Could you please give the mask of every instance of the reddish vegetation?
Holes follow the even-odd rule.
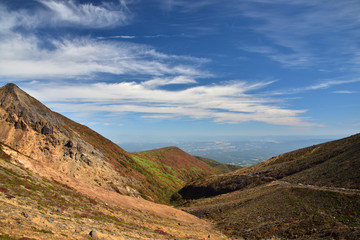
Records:
[[[167,235],[169,234],[164,231],[160,229],[156,229],[155,232],[161,235]]]
[[[6,198],[8,199],[12,199],[16,197],[15,196],[8,194],[6,194]]]
[[[64,125],[69,127],[80,135],[84,140],[92,145],[97,147],[102,153],[107,158],[103,159],[111,163],[118,168],[119,173],[126,173],[124,167],[126,168],[128,164],[132,161],[130,154],[125,151],[120,147],[116,144],[86,126],[77,123],[59,114],[56,114],[58,118],[63,119]]]
[[[184,198],[201,198],[189,202],[183,209],[197,216],[212,220],[227,234],[235,238],[258,239],[301,239],[360,239],[360,150],[360,133],[346,138],[301,149],[277,156],[253,166],[241,169],[231,173],[215,176],[192,182],[180,191]]]
[[[89,197],[88,198],[88,199],[90,202],[91,203],[94,205],[97,205],[98,203],[96,200]]]

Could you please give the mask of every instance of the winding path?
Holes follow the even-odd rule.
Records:
[[[272,184],[276,184],[284,186],[290,186],[300,188],[305,188],[323,191],[328,191],[340,193],[351,194],[360,195],[360,191],[359,189],[355,189],[341,188],[335,187],[319,186],[306,184],[298,183],[293,183],[281,180],[276,180],[272,182]]]

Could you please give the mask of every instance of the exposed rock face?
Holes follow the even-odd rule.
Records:
[[[52,111],[41,103],[23,91],[14,84],[8,84],[0,89],[0,141],[15,150],[34,160],[27,165],[35,170],[37,165],[49,165],[60,174],[66,174],[81,180],[110,189],[114,189],[114,185],[118,191],[124,194],[138,195],[137,191],[128,185],[134,182],[126,177],[122,177],[115,169],[116,167],[106,155],[93,144],[90,143],[81,136],[81,128],[86,128]],[[115,147],[121,153],[120,157],[131,159],[124,150],[119,147]],[[42,172],[41,175],[46,176],[47,172]],[[104,141],[103,137],[98,141]],[[94,135],[94,131],[89,132]]]
[[[93,231],[90,231],[89,236],[93,238],[94,239],[98,239],[97,232],[95,230],[91,230]]]

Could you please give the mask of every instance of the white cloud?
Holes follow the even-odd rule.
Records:
[[[277,104],[278,100],[269,98],[262,98],[248,92],[258,90],[271,83],[263,83],[251,84],[244,82],[232,82],[222,85],[199,86],[189,87],[184,90],[173,91],[158,89],[142,83],[130,82],[122,82],[114,84],[100,83],[88,85],[76,85],[70,86],[48,85],[29,86],[28,92],[32,95],[46,102],[57,111],[64,112],[80,112],[97,113],[101,112],[116,113],[139,113],[142,117],[151,118],[163,118],[186,117],[194,119],[212,119],[216,122],[231,123],[237,123],[249,121],[257,121],[271,124],[297,126],[313,126],[315,125],[298,116],[306,111],[304,110],[293,110],[282,107]]]
[[[137,36],[122,35],[117,35],[117,36],[101,37],[96,38],[102,40],[107,39],[135,39],[136,37]]]
[[[67,36],[60,39],[56,39],[35,35],[31,30],[45,24],[52,24],[47,21],[43,21],[45,16],[49,17],[49,13],[42,10],[37,10],[36,14],[31,15],[25,11],[11,11],[0,5],[0,50],[1,54],[0,65],[0,77],[8,79],[58,79],[84,77],[89,78],[98,73],[106,73],[118,75],[144,75],[148,78],[154,77],[153,81],[145,84],[159,85],[164,84],[179,84],[196,82],[195,78],[212,77],[210,73],[200,70],[202,64],[210,60],[203,58],[198,58],[186,55],[183,56],[161,53],[149,46],[126,42],[104,40],[87,37],[77,37]],[[40,0],[44,3],[61,12],[61,17],[56,17],[60,21],[70,21],[78,8],[90,10],[78,16],[83,20],[91,15],[90,9],[100,7],[89,4],[85,5],[77,5],[72,1],[50,1]],[[117,38],[129,39],[135,36],[113,36]],[[98,16],[100,23],[102,16],[102,11]],[[121,5],[125,7],[125,1],[120,1]],[[19,28],[25,28],[26,31],[18,31]],[[90,18],[89,23],[96,20]],[[96,26],[105,25],[102,23]]]
[[[308,91],[318,90],[331,88],[331,87],[339,85],[355,83],[360,82],[360,78],[353,78],[355,79],[346,80],[338,79],[328,80],[318,83],[312,85],[299,88],[288,89],[280,91],[276,91],[268,94],[273,95],[280,95],[295,94],[303,92]],[[334,93],[350,93],[349,91],[334,91]],[[355,93],[356,92],[351,92],[351,93]]]
[[[340,91],[333,91],[333,93],[342,94],[350,94],[359,93],[356,91],[342,90],[338,90]]]
[[[118,5],[111,4],[107,3],[103,3],[98,6],[91,4],[93,3],[78,4],[72,0],[65,1],[53,0],[37,0],[41,3],[50,9],[54,13],[51,19],[54,23],[59,24],[75,24],[79,26],[87,27],[92,28],[99,28],[119,26],[128,24],[131,19],[131,14],[128,9],[125,1],[120,1]]]
[[[0,50],[1,54],[0,63],[0,76],[9,80],[18,78],[27,79],[51,79],[52,83],[46,84],[29,84],[28,92],[41,100],[48,102],[50,106],[61,112],[71,112],[94,113],[106,112],[111,113],[139,113],[142,117],[159,118],[185,117],[195,119],[212,119],[216,122],[236,123],[248,121],[257,121],[272,124],[296,126],[312,126],[316,125],[299,116],[306,110],[294,110],[279,105],[278,99],[260,97],[253,93],[273,82],[262,82],[251,84],[239,81],[234,81],[219,85],[199,85],[197,78],[212,77],[211,73],[201,70],[201,65],[209,61],[208,59],[162,53],[148,46],[126,42],[67,36],[60,39],[44,38],[36,35],[30,31],[26,33],[14,30],[29,18],[29,24],[26,28],[31,29],[41,25],[42,14],[30,16],[21,12],[11,12],[0,8]],[[116,18],[117,14],[121,15],[121,11],[113,13],[105,5],[95,6],[91,4],[83,5],[77,5],[72,1],[63,2],[51,0],[47,1],[40,1],[56,13],[52,20],[60,24],[74,24],[86,27],[110,27],[116,25],[126,24],[125,18]],[[69,79],[73,80],[79,77],[91,78],[98,73],[117,74],[119,78],[125,75],[134,75],[143,82],[125,81],[114,84],[100,83],[86,85],[82,83],[64,86],[55,83],[57,79]],[[159,89],[159,87],[171,84],[183,84],[186,89],[174,91]],[[93,17],[91,13],[99,11],[98,18]],[[7,14],[2,18],[2,12]]]
[[[209,76],[206,72],[202,72],[195,67],[185,62],[191,61],[197,66],[202,63],[201,59],[197,62],[196,58],[189,58],[183,57],[187,60],[182,60],[180,56],[173,56],[160,53],[149,47],[143,45],[120,42],[99,41],[87,38],[56,40],[50,40],[54,49],[48,49],[40,48],[40,39],[34,36],[30,36],[25,37],[19,34],[14,33],[7,35],[7,38],[0,42],[0,51],[2,54],[0,61],[0,76],[10,78],[12,77],[45,79],[49,77],[66,78],[86,75],[87,76],[100,72],[114,74],[139,74],[160,76],[165,75],[180,75],[196,77]],[[167,59],[179,60],[174,63],[164,61]]]
[[[327,81],[317,84],[304,88],[306,90],[311,90],[326,89],[331,87],[335,85],[347,84],[351,83],[360,82],[360,79],[353,79],[349,80],[331,80]]]
[[[26,10],[11,11],[0,5],[0,50],[1,54],[0,65],[0,76],[9,80],[18,78],[25,79],[73,78],[80,76],[90,77],[97,73],[124,74],[140,74],[156,76],[178,76],[197,77],[210,76],[210,74],[198,70],[200,65],[207,61],[206,59],[187,56],[170,55],[159,52],[148,46],[116,41],[104,41],[93,39],[89,37],[75,37],[67,36],[60,39],[54,39],[36,35],[31,30],[45,24],[52,24],[43,19],[50,14],[40,10],[31,16]],[[88,17],[92,17],[90,9],[99,7],[91,5],[78,6],[72,1],[42,1],[45,5],[60,6],[58,11],[70,11],[68,19],[76,13],[75,8],[88,9],[83,15],[79,16],[81,21]],[[100,13],[98,21],[103,23],[92,23],[99,27],[105,24]],[[95,21],[95,19],[90,19],[89,24]],[[63,22],[67,15],[63,13]],[[132,36],[121,36],[126,39]],[[26,28],[19,32],[18,28]]]
[[[198,82],[194,79],[186,76],[175,76],[177,77],[167,78],[156,78],[143,82],[142,85],[152,88],[160,86],[176,84],[187,84],[196,83]]]

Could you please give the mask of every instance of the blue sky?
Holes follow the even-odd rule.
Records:
[[[226,0],[114,0],[110,1],[64,0],[0,0],[0,83],[13,82],[54,110],[90,127],[116,142],[187,140],[229,137],[286,135],[334,135],[345,136],[360,132],[360,2],[356,0],[292,0]]]

